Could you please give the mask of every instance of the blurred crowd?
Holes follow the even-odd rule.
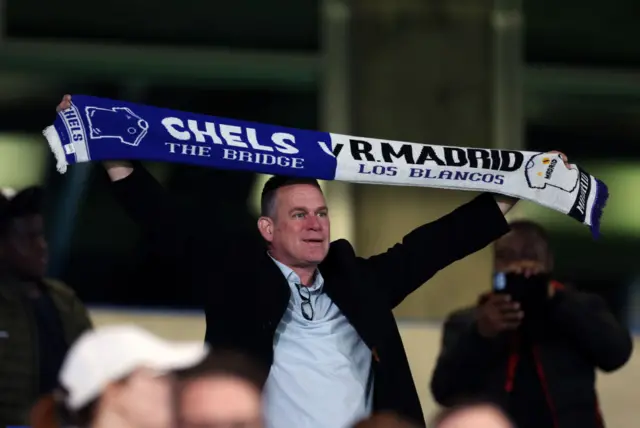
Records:
[[[168,342],[134,325],[115,325],[96,329],[81,336],[71,349],[60,371],[60,385],[52,393],[40,398],[30,412],[30,423],[35,428],[73,427],[172,428],[261,428],[266,426],[262,409],[262,379],[264,375],[256,362],[244,355],[228,351],[213,351],[202,343]],[[487,403],[478,402],[452,408],[437,415],[430,426],[446,428],[467,427],[507,428],[513,426],[498,408]],[[392,412],[383,411],[356,422],[352,427],[414,428],[419,426]]]
[[[303,427],[336,428],[360,427],[533,428],[604,428],[594,380],[598,369],[610,372],[621,368],[632,355],[632,339],[601,298],[553,280],[553,255],[544,229],[532,221],[506,222],[504,205],[492,195],[482,195],[439,220],[416,229],[386,253],[366,260],[356,257],[347,242],[330,243],[328,211],[320,188],[315,181],[274,176],[264,187],[256,257],[248,255],[249,239],[234,237],[224,240],[229,258],[212,268],[206,251],[182,223],[169,216],[173,211],[158,183],[142,169],[123,162],[106,165],[118,199],[158,248],[174,252],[195,251],[203,258],[189,260],[190,280],[206,284],[207,337],[200,343],[170,342],[131,324],[93,327],[88,311],[69,286],[45,276],[48,258],[42,209],[43,190],[36,187],[0,197],[0,426],[123,428],[275,428]],[[415,389],[429,386],[414,385],[391,309],[442,268],[490,244],[495,254],[493,288],[478,296],[478,301],[449,315],[444,325],[441,352],[432,376],[431,393],[443,409],[436,415],[423,416]],[[443,241],[441,254],[431,254],[425,241]]]

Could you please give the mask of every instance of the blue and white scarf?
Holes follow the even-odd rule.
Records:
[[[64,173],[69,164],[110,160],[139,160],[173,162],[216,168],[372,184],[428,187],[493,192],[531,201],[566,214],[591,227],[594,238],[599,235],[600,218],[608,196],[606,185],[576,165],[565,165],[559,154],[506,150],[439,146],[296,129],[203,115],[75,94],[71,108],[59,113],[53,125],[43,131],[56,159],[58,172]]]

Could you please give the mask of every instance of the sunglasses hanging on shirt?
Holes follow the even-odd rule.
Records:
[[[302,301],[301,306],[301,312],[304,318],[309,321],[313,320],[314,316],[314,310],[311,301],[311,292],[308,287],[306,287],[300,284],[296,284],[297,289],[300,297]]]

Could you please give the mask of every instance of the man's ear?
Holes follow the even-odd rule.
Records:
[[[263,216],[258,219],[258,228],[263,238],[268,242],[272,242],[273,238],[274,227],[274,223],[272,219],[268,217]]]

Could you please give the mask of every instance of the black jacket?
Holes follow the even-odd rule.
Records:
[[[365,259],[356,256],[350,242],[339,240],[331,243],[328,255],[319,268],[325,281],[325,290],[376,356],[373,362],[375,380],[374,403],[375,410],[392,410],[423,423],[424,418],[401,339],[392,311],[402,300],[444,267],[479,250],[510,230],[492,195],[483,194],[439,220],[417,228],[384,253]],[[273,336],[289,302],[290,290],[280,270],[268,256],[263,242],[255,237],[229,236],[223,224],[215,227],[216,236],[205,236],[198,226],[200,219],[184,218],[163,188],[142,167],[137,167],[130,176],[113,184],[117,199],[156,247],[168,251],[189,275],[189,280],[202,288],[207,327],[205,341],[216,347],[229,347],[250,353],[269,367],[273,358]]]
[[[0,361],[0,427],[11,426],[24,426],[28,424],[30,408],[38,398],[42,374],[40,360],[50,355],[51,349],[42,349],[42,335],[50,332],[40,330],[33,304],[25,297],[27,285],[22,279],[8,275],[0,277]],[[59,317],[63,338],[49,338],[53,340],[60,339],[63,347],[71,345],[84,331],[92,328],[92,323],[86,309],[72,290],[62,282],[51,279],[44,279],[41,284],[44,292],[48,294]],[[45,336],[44,344],[49,342]]]
[[[618,323],[599,296],[578,291],[558,290],[550,303],[549,312],[544,328],[526,348],[515,346],[522,337],[519,333],[504,334],[494,339],[487,339],[479,335],[475,320],[477,308],[468,308],[454,312],[447,319],[444,328],[441,352],[431,380],[431,391],[436,401],[443,406],[455,405],[457,401],[478,397],[496,402],[512,414],[520,409],[532,408],[532,401],[540,404],[539,412],[548,413],[551,427],[542,426],[538,428],[600,428],[604,426],[599,409],[595,385],[597,368],[607,372],[615,371],[627,362],[632,352],[632,339],[627,329]],[[525,378],[524,396],[519,396],[519,404],[509,400],[513,384],[518,384],[520,373],[517,368],[526,350],[531,354],[532,376]],[[536,391],[540,391],[542,399],[536,400]]]

